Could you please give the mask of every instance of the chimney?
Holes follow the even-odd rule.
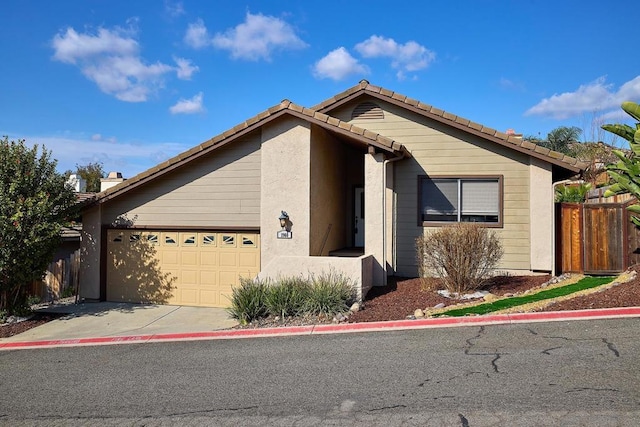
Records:
[[[79,175],[75,174],[71,174],[67,180],[66,183],[73,188],[74,192],[86,192],[86,180],[84,179]]]
[[[114,186],[122,182],[125,180],[120,172],[113,172],[109,172],[109,173],[107,178],[100,178],[100,191],[105,191],[105,190]]]

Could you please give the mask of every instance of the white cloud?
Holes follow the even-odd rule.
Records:
[[[252,14],[248,12],[245,21],[234,28],[227,30],[223,33],[217,33],[209,42],[216,48],[230,51],[232,58],[256,61],[262,59],[269,61],[274,50],[292,50],[306,48],[307,44],[298,37],[293,27],[283,20],[272,16],[267,16],[260,14]],[[196,44],[201,43],[207,32],[201,21],[202,26],[193,28],[191,38],[197,41]]]
[[[189,46],[196,49],[200,49],[206,47],[211,44],[211,40],[206,27],[201,19],[198,19],[197,21],[188,25],[183,41]]]
[[[172,114],[193,114],[205,111],[204,110],[203,103],[203,93],[201,92],[190,99],[181,99],[174,105],[169,109]]]
[[[363,58],[390,58],[392,67],[398,70],[398,77],[403,79],[407,72],[415,72],[426,68],[436,59],[436,54],[432,51],[414,41],[410,41],[404,44],[397,43],[394,39],[381,37],[373,34],[370,38],[356,45],[355,49]]]
[[[69,28],[53,37],[52,44],[54,51],[53,59],[78,66],[84,76],[97,84],[101,91],[126,102],[142,102],[147,100],[150,95],[159,88],[163,87],[165,75],[171,72],[176,72],[179,78],[189,79],[193,72],[197,71],[197,67],[191,65],[190,61],[180,58],[175,60],[179,66],[175,67],[159,62],[148,64],[140,55],[140,48],[138,42],[133,38],[136,32],[132,29],[122,29],[118,27],[111,30],[103,28],[98,29],[97,33],[78,33],[73,28]]]
[[[564,119],[585,113],[608,110],[620,107],[622,102],[628,100],[636,100],[640,98],[640,75],[623,84],[619,89],[615,90],[613,84],[608,84],[605,77],[601,77],[592,82],[580,86],[576,91],[556,94],[544,99],[526,111],[524,115],[537,115],[551,117],[557,119]],[[602,113],[606,116],[612,117],[613,111]]]
[[[165,10],[168,15],[173,18],[175,18],[185,14],[186,13],[182,2],[173,2],[169,0],[165,0]]]
[[[498,82],[498,84],[502,89],[512,91],[524,91],[525,89],[524,85],[523,84],[513,80],[503,77],[501,77]]]
[[[130,37],[127,37],[127,32],[117,28],[113,31],[101,27],[96,35],[84,34],[79,34],[72,28],[67,28],[66,32],[55,35],[52,42],[53,47],[55,51],[54,55],[54,59],[68,63],[75,64],[79,61],[92,56],[103,55],[116,55],[120,56],[133,55],[137,54],[139,47],[137,41]]]
[[[197,66],[191,65],[191,60],[186,59],[177,57],[174,57],[174,61],[176,62],[177,66],[177,78],[184,80],[190,80],[193,73],[199,71],[199,67]]]
[[[353,57],[349,53],[344,47],[341,47],[332,51],[313,65],[313,72],[316,77],[321,79],[328,78],[335,80],[341,80],[350,75],[355,74],[368,74],[369,70],[366,66],[361,64]]]

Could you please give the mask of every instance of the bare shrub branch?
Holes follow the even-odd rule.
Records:
[[[416,240],[417,258],[420,278],[434,276],[442,279],[448,291],[454,293],[461,293],[478,289],[496,267],[503,256],[503,247],[494,232],[473,223],[459,223],[454,225],[441,228],[425,236],[421,236]]]

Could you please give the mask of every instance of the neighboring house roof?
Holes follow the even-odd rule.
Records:
[[[353,141],[385,151],[396,156],[411,157],[410,153],[402,144],[382,135],[335,118],[325,113],[364,94],[386,101],[458,129],[543,160],[576,173],[584,169],[587,165],[573,158],[487,127],[383,88],[369,84],[367,80],[362,80],[359,84],[325,101],[310,109],[285,100],[236,126],[210,139],[117,185],[95,195],[94,202],[101,203],[109,200],[207,154],[251,132],[272,121],[285,115],[296,117],[329,130]]]
[[[311,109],[325,113],[365,94],[399,106],[441,123],[481,137],[485,139],[543,160],[577,173],[585,169],[588,164],[559,152],[553,151],[517,137],[504,133],[442,110],[395,92],[371,84],[366,80],[361,80],[359,84],[348,89],[320,103]]]
[[[82,228],[82,223],[77,223],[68,227],[62,227],[61,231],[60,236],[63,241],[80,241]]]
[[[75,192],[78,203],[84,203],[92,199],[96,196],[96,193],[90,192]]]
[[[410,157],[410,154],[403,145],[391,139],[379,134],[359,127],[311,109],[300,106],[285,99],[281,103],[266,110],[238,125],[191,149],[172,158],[96,195],[96,202],[104,202],[181,166],[235,140],[284,115],[296,117],[334,132],[340,135],[368,146],[372,146],[397,156]]]

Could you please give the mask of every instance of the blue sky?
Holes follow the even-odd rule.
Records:
[[[0,60],[3,66],[0,88],[0,135],[46,146],[58,160],[60,172],[89,162],[102,161],[106,171],[117,170],[129,177],[210,138],[286,99],[310,107],[358,83],[362,79],[494,128],[543,137],[557,126],[578,126],[585,130],[585,139],[608,139],[593,127],[599,122],[628,122],[618,106],[625,100],[640,102],[640,58],[637,53],[637,30],[633,22],[640,5],[627,0],[593,1],[522,0],[516,1],[350,1],[346,2],[244,1],[52,1],[9,0],[0,2]]]

